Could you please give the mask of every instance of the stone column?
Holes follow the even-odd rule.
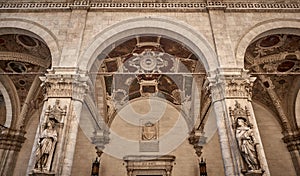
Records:
[[[40,77],[46,90],[45,100],[42,113],[40,119],[40,123],[36,135],[28,167],[27,174],[32,175],[61,175],[66,176],[71,174],[73,160],[73,156],[75,151],[76,140],[83,100],[88,87],[86,83],[88,79],[85,74],[80,72],[77,68],[69,68],[55,67],[44,77]]]
[[[26,138],[24,137],[25,133],[25,131],[21,130],[16,130],[8,128],[6,128],[0,130],[0,173],[1,176],[9,176],[13,175],[13,170],[15,166],[17,157],[22,146]]]
[[[295,170],[297,175],[300,175],[300,132],[299,130],[292,133],[286,134],[285,135],[283,138],[283,140],[286,144],[291,156]]]
[[[220,143],[224,165],[225,175],[231,176],[236,175],[270,175],[260,136],[252,107],[251,100],[252,85],[255,79],[246,74],[242,69],[218,69],[216,72],[214,77],[209,77],[211,96],[212,94],[212,103],[216,114],[218,131],[219,135]],[[253,149],[254,147],[257,159],[257,167],[251,168],[252,165],[248,164],[247,156],[243,152],[243,150],[239,144],[239,135],[240,129],[237,123],[239,118],[248,124],[243,128],[253,132],[253,136],[248,137],[254,140]]]

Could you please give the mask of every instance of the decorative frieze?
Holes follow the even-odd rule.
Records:
[[[205,11],[208,9],[220,9],[227,11],[264,11],[276,11],[280,10],[281,11],[298,12],[300,9],[300,3],[289,3],[291,4],[283,3],[246,3],[248,2],[243,3],[235,2],[237,3],[215,2],[210,2],[188,3],[170,2],[166,3],[144,2],[124,2],[126,3],[118,2],[94,2],[92,3],[85,0],[80,1],[76,1],[73,3],[4,3],[0,4],[0,10],[35,10],[39,11],[52,10],[68,10],[72,9],[97,10],[126,10],[124,11],[133,10],[141,10],[139,9],[147,10],[164,11],[168,10],[181,11]]]

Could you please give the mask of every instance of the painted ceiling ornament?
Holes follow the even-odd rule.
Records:
[[[233,121],[233,128],[235,132],[235,136],[240,153],[243,161],[243,165],[242,172],[246,174],[247,175],[262,175],[262,171],[260,165],[258,157],[257,148],[258,143],[256,141],[253,130],[253,125],[250,123],[249,118],[249,112],[246,106],[245,105],[245,109],[243,109],[238,101],[236,101],[235,108],[232,110],[231,106],[229,109],[230,115],[232,117]]]
[[[159,73],[163,72],[159,69],[168,65],[168,62],[163,60],[161,57],[166,53],[157,52],[146,49],[141,54],[133,53],[133,56],[137,57],[129,61],[129,65],[136,68],[138,73],[143,73],[154,72]],[[125,68],[124,70],[126,70]]]
[[[284,36],[278,35],[270,35],[272,36],[267,36],[260,39],[256,44],[255,53],[257,53],[261,56],[263,56],[267,54],[268,52],[272,52],[279,48],[279,47],[283,46],[287,38],[287,35],[282,35]]]

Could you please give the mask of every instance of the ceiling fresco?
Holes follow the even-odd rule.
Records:
[[[40,76],[45,72],[47,68],[50,68],[51,64],[51,55],[49,50],[47,46],[40,40],[36,38],[27,35],[19,34],[9,34],[5,35],[0,35],[0,66],[1,74],[2,78],[9,82],[12,82],[17,93],[19,101],[21,106],[24,104],[30,89],[36,77]],[[38,99],[41,102],[43,98],[42,92],[35,95],[35,99],[30,101],[33,102]]]
[[[300,65],[300,37],[295,35],[277,34],[275,35],[269,35],[256,40],[247,48],[245,56],[245,68],[249,70],[257,79],[254,86],[253,95],[253,99],[262,103],[279,116],[283,116],[278,113],[278,102],[285,112],[286,116],[290,118],[294,116],[293,111],[289,110],[295,108],[289,106],[295,103],[296,94],[299,89]]]
[[[106,97],[106,101],[112,100],[115,105],[120,107],[130,100],[141,97],[148,97],[152,96],[159,97],[168,101],[175,105],[181,105],[186,99],[192,95],[192,87],[194,74],[196,71],[205,73],[205,70],[203,66],[198,60],[194,53],[181,43],[161,36],[136,36],[113,47],[111,51],[103,61],[98,72],[99,73],[98,77],[101,77],[103,72],[106,73],[112,73],[104,75]],[[205,77],[205,74],[201,75]]]

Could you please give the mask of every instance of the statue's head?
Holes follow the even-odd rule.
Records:
[[[236,120],[236,125],[237,127],[242,126],[247,126],[248,122],[247,124],[247,119],[243,117],[238,117]]]

